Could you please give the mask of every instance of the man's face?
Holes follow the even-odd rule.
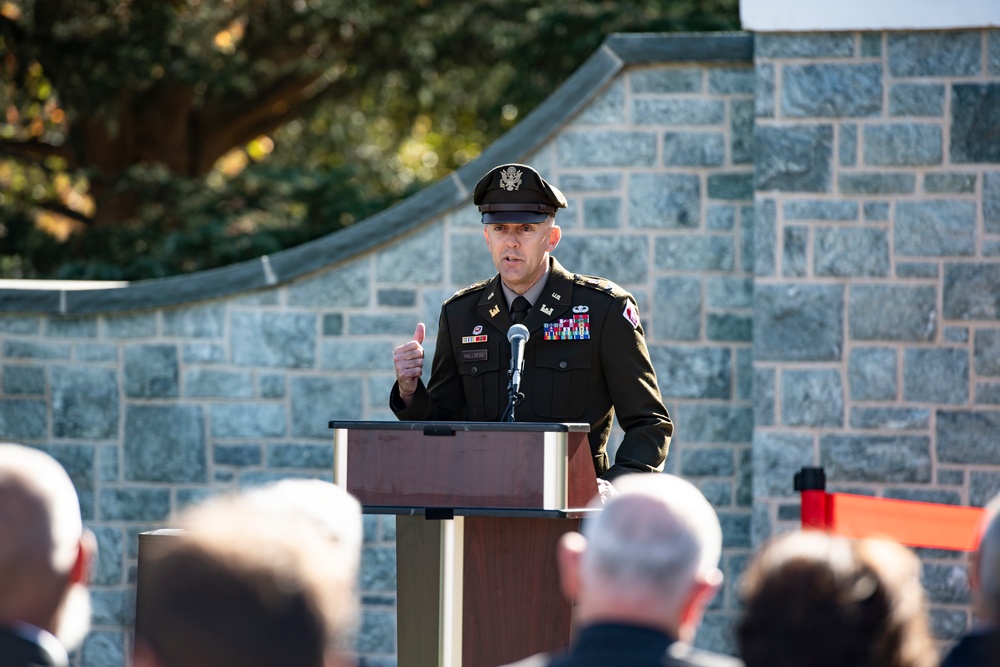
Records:
[[[492,223],[484,225],[484,235],[494,263],[504,283],[515,292],[523,295],[544,273],[548,255],[557,245],[561,237],[561,229],[551,220],[537,224],[515,223]]]

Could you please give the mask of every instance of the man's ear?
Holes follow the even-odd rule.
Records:
[[[69,577],[70,583],[86,585],[89,580],[93,565],[96,560],[97,554],[97,544],[95,535],[90,530],[85,528],[78,543],[76,558],[70,571]]]
[[[972,552],[971,556],[969,560],[967,576],[972,591],[978,590],[980,584],[979,579],[979,552],[977,550]]]
[[[715,570],[711,576],[707,578],[699,576],[690,588],[683,604],[680,609],[678,632],[680,641],[690,643],[694,638],[694,634],[701,621],[705,609],[721,587],[723,578],[721,571]]]
[[[553,223],[552,227],[549,233],[549,242],[546,250],[550,252],[555,249],[561,239],[561,229],[558,225]]]
[[[587,540],[583,535],[577,532],[572,531],[566,533],[560,538],[557,550],[557,561],[560,577],[561,590],[568,601],[575,601],[580,591],[580,574],[581,560],[587,545]]]

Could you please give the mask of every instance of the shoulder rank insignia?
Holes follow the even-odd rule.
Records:
[[[467,286],[457,291],[444,302],[447,303],[457,298],[478,290],[484,289],[486,285],[491,281],[488,279]]]
[[[572,318],[562,319],[544,324],[544,340],[586,340],[590,339],[589,315],[585,314],[575,314]]]

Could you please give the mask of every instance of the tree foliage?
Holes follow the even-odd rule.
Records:
[[[0,181],[0,274],[29,277],[145,278],[217,266],[285,248],[335,230],[379,210],[468,161],[538,104],[596,49],[607,34],[618,31],[699,31],[737,28],[737,0],[626,0],[601,2],[498,0],[189,0],[0,0]]]

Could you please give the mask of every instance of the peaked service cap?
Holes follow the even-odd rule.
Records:
[[[515,163],[496,166],[480,179],[475,188],[473,201],[482,214],[483,224],[498,223],[540,223],[556,213],[557,208],[566,208],[567,202],[562,192],[547,182],[530,166]]]

